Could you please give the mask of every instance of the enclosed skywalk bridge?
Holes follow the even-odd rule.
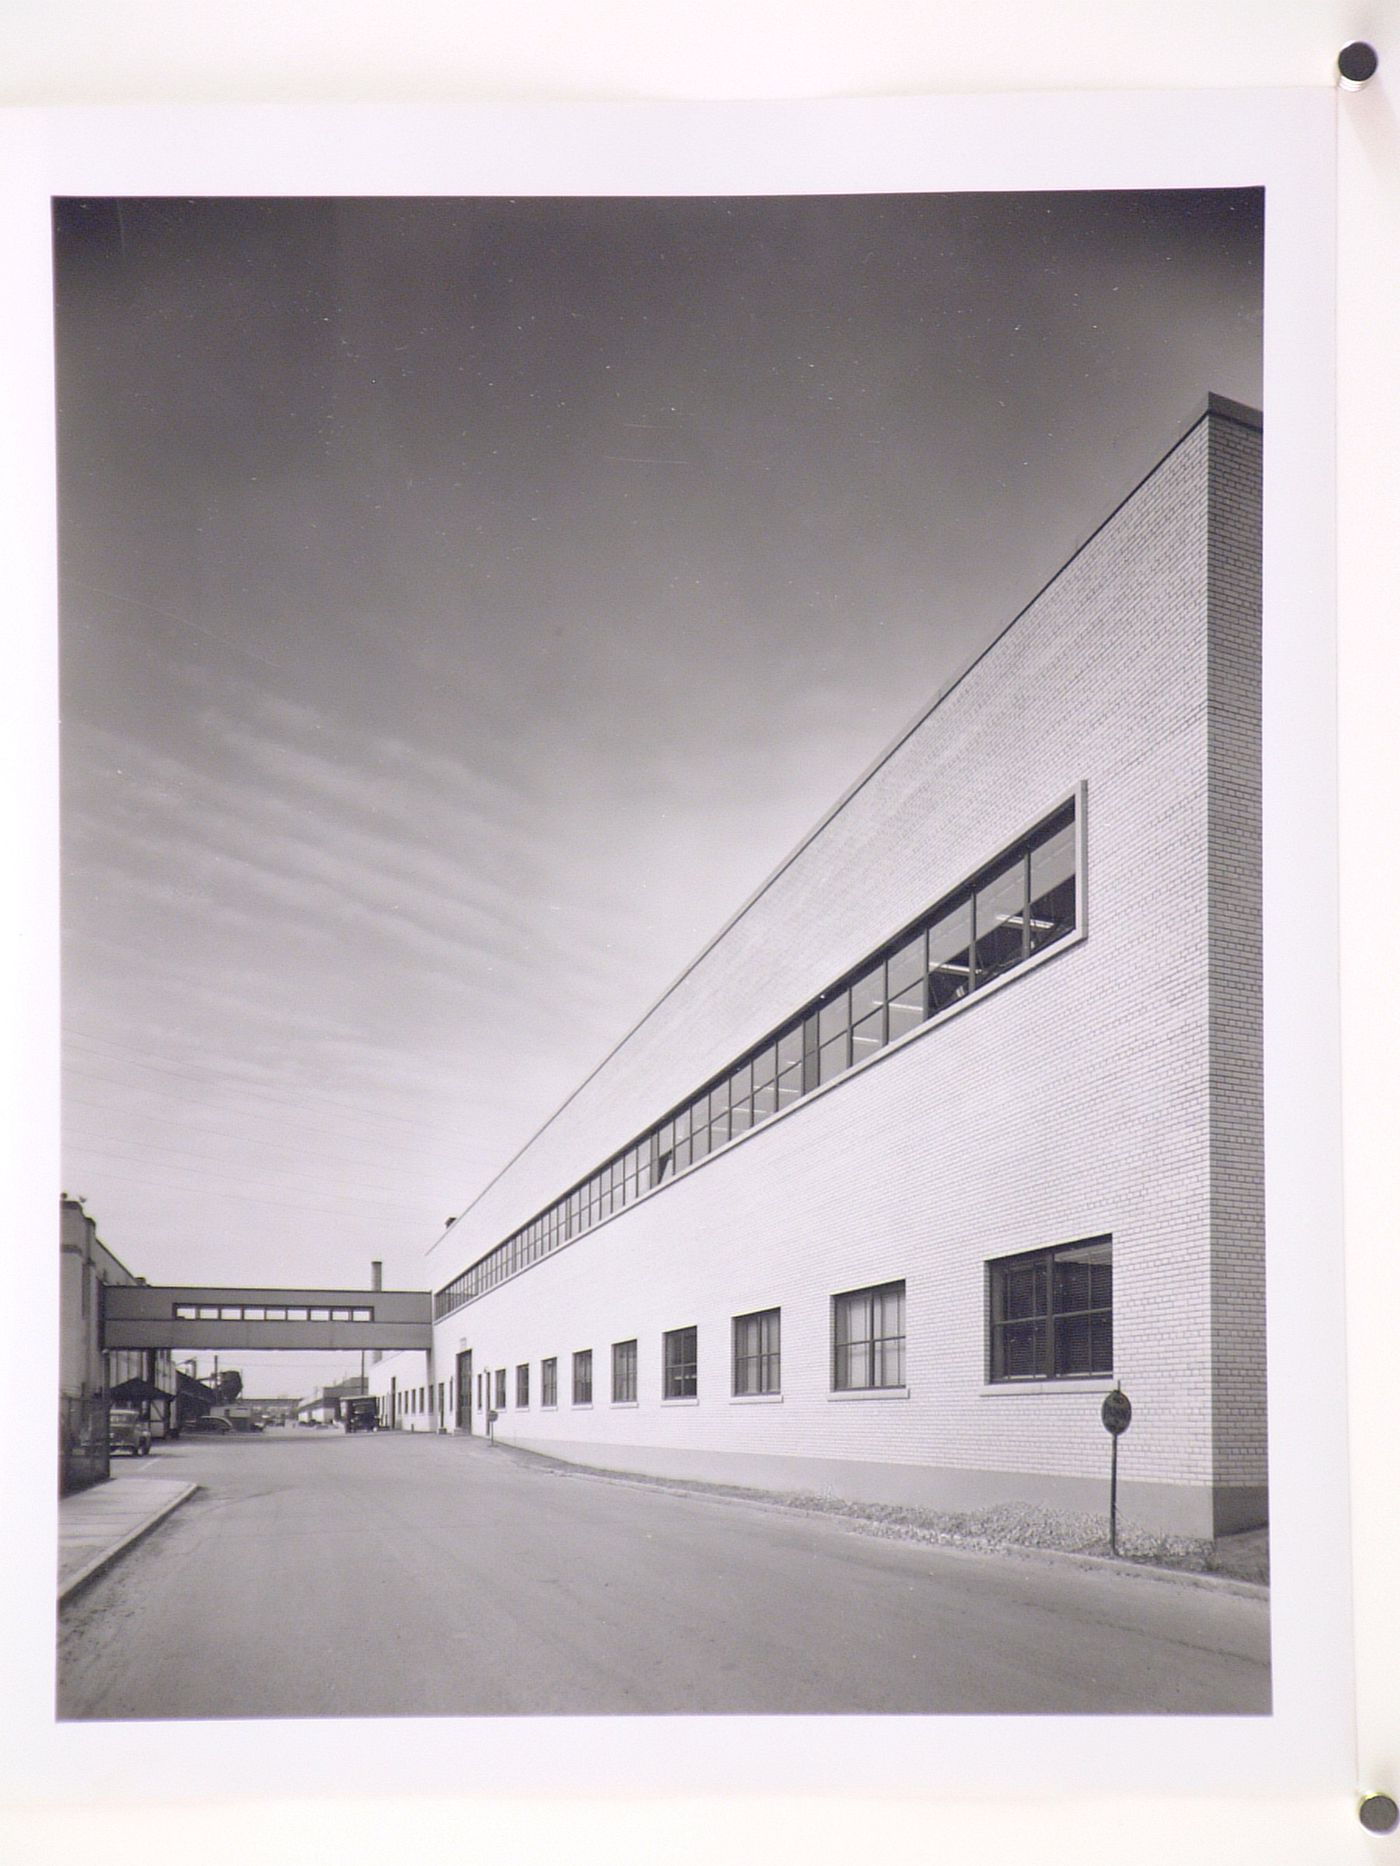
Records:
[[[386,1352],[410,1349],[432,1353],[432,1297],[430,1291],[174,1286],[136,1283],[104,1287],[100,1337],[104,1349],[167,1349],[173,1351],[277,1350],[320,1351],[364,1350]]]

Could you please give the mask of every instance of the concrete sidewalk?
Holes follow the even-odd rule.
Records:
[[[59,1500],[58,1600],[60,1605],[196,1492],[197,1485],[130,1471]]]

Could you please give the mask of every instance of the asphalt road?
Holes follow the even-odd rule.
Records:
[[[783,1508],[578,1475],[469,1439],[283,1430],[256,1438],[157,1446],[147,1471],[201,1484],[202,1490],[61,1613],[58,1708],[64,1720],[584,1713],[1255,1713],[1269,1710],[1267,1602],[1154,1576],[948,1551],[878,1536]]]

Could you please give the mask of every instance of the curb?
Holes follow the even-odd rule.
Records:
[[[130,1531],[118,1541],[97,1554],[59,1587],[57,1599],[60,1607],[119,1558],[127,1550],[187,1501],[200,1486],[192,1483],[183,1487],[180,1493],[161,1506],[157,1511]]]
[[[882,1534],[879,1522],[807,1505],[796,1492],[790,1495],[733,1485],[711,1485],[700,1480],[680,1479],[581,1464],[498,1440],[493,1448],[513,1454],[518,1459],[558,1474],[661,1490],[673,1495],[699,1496],[707,1501],[736,1503],[783,1512],[795,1512],[883,1540],[905,1541],[942,1552],[969,1557],[1005,1557],[1084,1571],[1110,1572],[1131,1579],[1165,1583],[1267,1602],[1272,1595],[1268,1584],[1247,1581],[1231,1575],[1175,1568],[1162,1564],[1019,1543],[988,1545],[929,1536],[891,1537]]]

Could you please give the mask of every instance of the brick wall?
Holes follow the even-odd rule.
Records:
[[[1264,1274],[1262,1004],[1261,537],[1261,436],[1247,427],[1223,421],[1210,425],[1209,687],[1211,1080],[1212,1332],[1215,1469],[1218,1490],[1239,1492],[1244,1509],[1267,1480],[1267,1447]],[[1220,1508],[1228,1514],[1231,1498],[1221,1495]]]
[[[769,1472],[878,1472],[924,1500],[973,1496],[976,1479],[1008,1494],[1086,1496],[1107,1470],[1107,1440],[1097,1416],[1105,1381],[989,1388],[985,1379],[988,1260],[1108,1231],[1114,1238],[1116,1370],[1136,1409],[1122,1452],[1123,1482],[1140,1518],[1210,1531],[1215,1481],[1256,1484],[1262,1428],[1256,1157],[1230,1124],[1257,1071],[1257,936],[1257,833],[1245,809],[1213,805],[1210,790],[1249,746],[1249,565],[1257,547],[1257,436],[1216,414],[1196,425],[1032,604],[827,821],[457,1227],[429,1264],[442,1285],[1084,783],[1087,809],[1087,937],[871,1061],[445,1321],[437,1329],[438,1366],[469,1345],[477,1367],[513,1370],[498,1435],[625,1462],[750,1454]],[[908,1394],[834,1399],[828,1390],[832,1294],[900,1277],[907,1283]],[[730,1399],[730,1318],[770,1305],[782,1307],[783,1395],[777,1403]],[[699,1327],[699,1402],[660,1401],[661,1332]],[[610,1345],[638,1338],[638,1404],[609,1404]],[[592,1409],[568,1404],[571,1355],[589,1346],[595,1357]],[[538,1361],[559,1358],[560,1407],[540,1410]],[[532,1408],[515,1412],[513,1368],[532,1362]],[[1238,936],[1255,913],[1254,970]]]

